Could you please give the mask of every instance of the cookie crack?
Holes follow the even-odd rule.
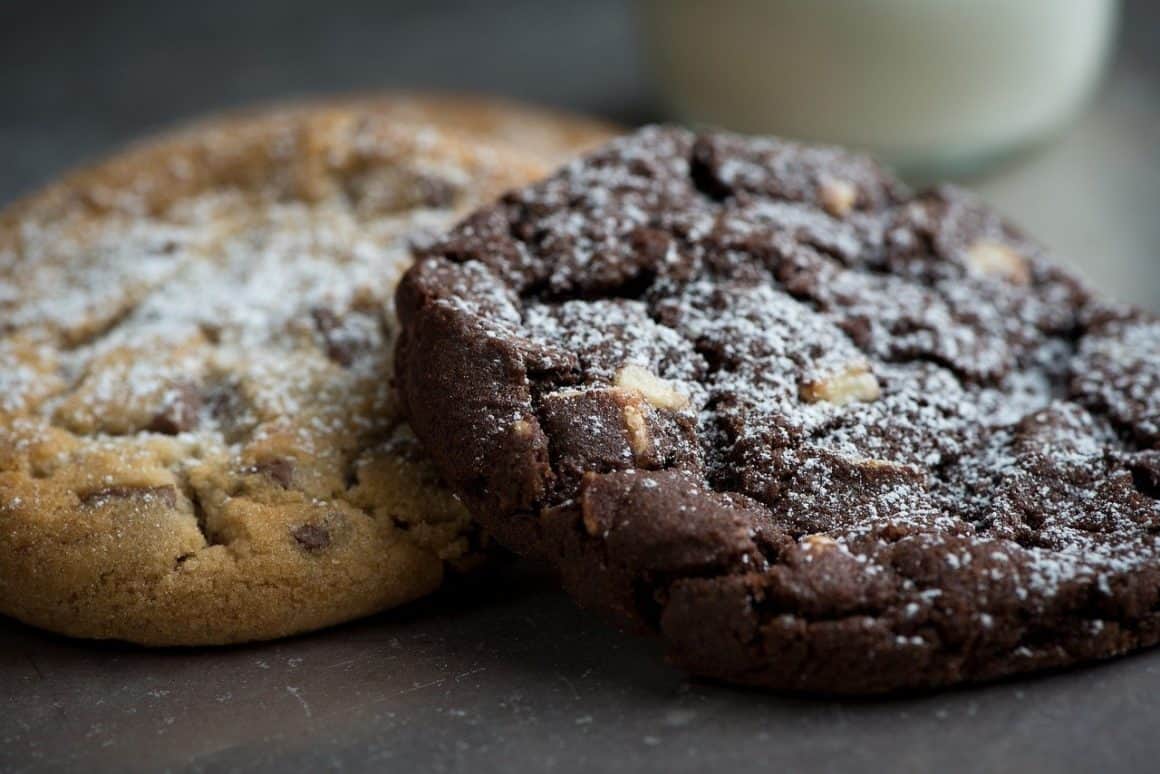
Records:
[[[190,505],[189,515],[193,518],[194,523],[204,542],[202,549],[226,543],[209,527],[210,511],[205,496],[194,483],[191,478],[188,468],[173,471],[177,488]],[[191,464],[201,459],[197,454],[192,454],[190,458]],[[180,564],[186,560],[178,557],[175,564]]]
[[[214,532],[209,529],[208,524],[208,513],[200,493],[195,489],[191,489],[187,494],[190,500],[192,508],[192,513],[198,528],[206,542],[206,547],[223,543]]]
[[[78,336],[71,336],[66,332],[59,332],[57,344],[63,352],[74,352],[81,349],[98,347],[101,342],[110,337],[123,325],[124,325],[146,299],[139,298],[120,309],[113,315],[92,330]]]

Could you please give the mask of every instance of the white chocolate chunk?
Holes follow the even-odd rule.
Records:
[[[829,179],[822,182],[818,191],[820,203],[827,212],[836,217],[841,217],[849,213],[853,208],[857,200],[858,194],[857,188],[849,181]]]
[[[822,379],[805,384],[802,389],[802,396],[808,403],[826,402],[841,406],[856,401],[872,401],[880,398],[881,390],[876,378],[865,362],[854,362],[844,369]]]
[[[670,383],[638,365],[629,364],[624,366],[617,372],[614,383],[618,387],[639,393],[649,404],[658,409],[681,410],[689,404],[689,398],[672,387]]]
[[[622,410],[625,426],[631,449],[638,458],[647,454],[651,448],[651,441],[649,435],[645,416],[640,406],[631,403],[624,405]]]
[[[972,245],[967,251],[967,261],[971,269],[982,274],[1001,277],[1020,285],[1028,284],[1031,279],[1029,266],[1025,258],[1010,247],[1002,243],[990,240],[980,240]]]

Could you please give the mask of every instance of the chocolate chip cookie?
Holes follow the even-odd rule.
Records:
[[[405,413],[438,468],[484,525],[509,546],[553,561],[573,597],[627,627],[661,634],[674,663],[698,675],[791,691],[861,694],[932,688],[1104,658],[1156,643],[1160,633],[1160,319],[1103,302],[1045,255],[1044,249],[964,191],[946,186],[915,195],[870,160],[835,149],[650,127],[477,211],[423,253],[397,290],[401,332],[396,371]]]
[[[405,97],[294,107],[211,122],[121,155],[16,205],[0,216],[0,612],[65,634],[159,645],[215,644],[277,637],[345,621],[411,600],[436,588],[447,569],[474,562],[475,529],[464,507],[444,489],[398,419],[389,389],[390,296],[411,247],[510,186],[526,183],[605,131],[600,126],[506,106]]]

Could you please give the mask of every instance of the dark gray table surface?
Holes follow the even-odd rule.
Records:
[[[654,642],[618,634],[572,606],[543,579],[520,574],[491,582],[470,594],[446,596],[323,633],[275,643],[227,649],[159,652],[88,644],[50,637],[13,623],[0,626],[1,683],[7,706],[0,722],[0,769],[61,770],[319,771],[324,769],[495,772],[518,771],[876,771],[920,772],[981,771],[1156,771],[1156,713],[1160,684],[1160,652],[1077,671],[906,700],[851,702],[782,698],[687,680],[662,664]]]
[[[544,576],[517,565],[487,581],[355,624],[281,642],[226,649],[158,651],[67,641],[0,618],[0,771],[202,770],[673,771],[764,769],[840,771],[1156,771],[1160,752],[1153,719],[1160,716],[1160,651],[1056,675],[901,700],[864,702],[792,699],[687,680],[663,664],[656,643],[620,635],[573,607]],[[587,111],[632,124],[661,117],[635,50],[630,7],[615,0],[505,0],[497,2],[283,2],[115,3],[0,0],[0,205],[73,165],[157,128],[200,114],[249,102],[356,89],[433,87],[496,92]],[[1111,78],[1087,115],[1052,147],[972,184],[1114,295],[1160,307],[1160,3],[1129,1],[1123,44]]]

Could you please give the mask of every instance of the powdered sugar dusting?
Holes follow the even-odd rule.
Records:
[[[157,175],[188,181],[203,173],[179,155],[168,169],[149,169],[113,187],[97,182],[49,211],[14,222],[0,245],[0,439],[26,445],[61,428],[93,448],[109,443],[126,454],[158,433],[191,439],[202,456],[214,448],[236,456],[292,429],[296,444],[309,455],[340,437],[372,437],[394,423],[389,392],[390,338],[394,324],[388,303],[399,275],[410,262],[410,240],[444,229],[456,215],[526,175],[501,154],[463,154],[437,131],[355,122],[318,136],[275,133],[257,155],[270,169],[257,179],[246,178],[246,163],[226,138],[222,147],[208,146],[226,162],[221,181],[209,179],[169,202],[150,180]]]

